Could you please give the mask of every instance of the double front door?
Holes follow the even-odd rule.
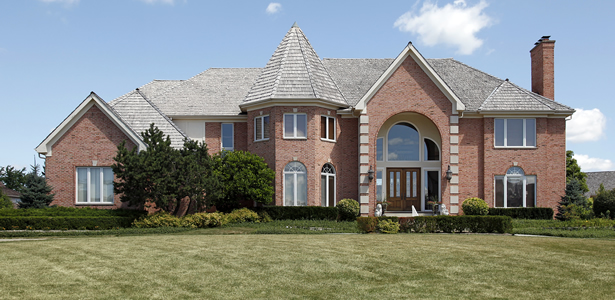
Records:
[[[418,210],[421,210],[420,196],[421,198],[420,185],[421,185],[420,176],[421,171],[420,168],[387,168],[387,193],[388,211],[412,211],[412,205]]]

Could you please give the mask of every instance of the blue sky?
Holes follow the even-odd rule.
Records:
[[[105,100],[110,101],[154,79],[187,79],[211,67],[263,67],[293,22],[298,23],[321,58],[395,58],[410,40],[425,58],[454,58],[473,67],[530,89],[530,49],[541,36],[550,35],[555,41],[555,99],[578,110],[567,124],[567,149],[574,151],[583,171],[615,170],[615,137],[612,132],[615,107],[611,86],[614,80],[615,58],[614,19],[615,1],[460,1],[275,1],[119,0],[25,0],[21,1],[0,1],[0,145],[0,166],[26,167],[32,164],[36,155],[34,148],[93,91]]]

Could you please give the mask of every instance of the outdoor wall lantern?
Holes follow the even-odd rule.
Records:
[[[452,178],[452,172],[449,164],[448,169],[446,172],[446,178],[449,183]]]
[[[369,181],[372,181],[374,178],[374,171],[370,165],[370,168],[368,172],[369,175],[368,176]]]

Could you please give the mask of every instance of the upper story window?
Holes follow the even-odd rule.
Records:
[[[420,142],[418,130],[415,127],[408,123],[399,123],[390,128],[387,138],[387,157],[388,161],[419,161],[420,158],[419,153],[420,147],[419,149]]]
[[[255,117],[254,122],[255,133],[254,137],[255,141],[268,140],[269,138],[269,116],[258,116],[260,117]]]
[[[536,147],[536,126],[535,119],[495,119],[495,147]]]
[[[114,176],[112,169],[109,167],[76,167],[77,177],[77,204],[113,204],[114,200],[113,186]]]
[[[321,139],[331,141],[335,141],[336,139],[336,131],[335,118],[330,116],[321,116]]]
[[[221,128],[221,146],[222,150],[234,151],[234,128],[233,123],[222,123]]]
[[[284,138],[302,138],[302,139],[307,137],[307,114],[299,114],[293,113],[295,114],[284,114]]]

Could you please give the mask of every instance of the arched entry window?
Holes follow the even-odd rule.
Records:
[[[408,123],[400,123],[393,126],[388,133],[387,142],[387,150],[388,148],[387,156],[389,161],[419,161],[420,158],[419,153],[420,140],[418,130],[412,125]]]
[[[307,176],[306,167],[300,162],[293,161],[287,164],[284,169],[284,206],[307,206]]]
[[[331,164],[327,163],[323,167],[321,171],[321,196],[322,206],[327,207],[332,207],[336,205],[335,193],[336,179],[335,168]]]
[[[536,175],[525,175],[524,171],[519,167],[514,166],[514,167],[509,168],[504,176],[495,176],[495,207],[534,207],[536,200]]]

